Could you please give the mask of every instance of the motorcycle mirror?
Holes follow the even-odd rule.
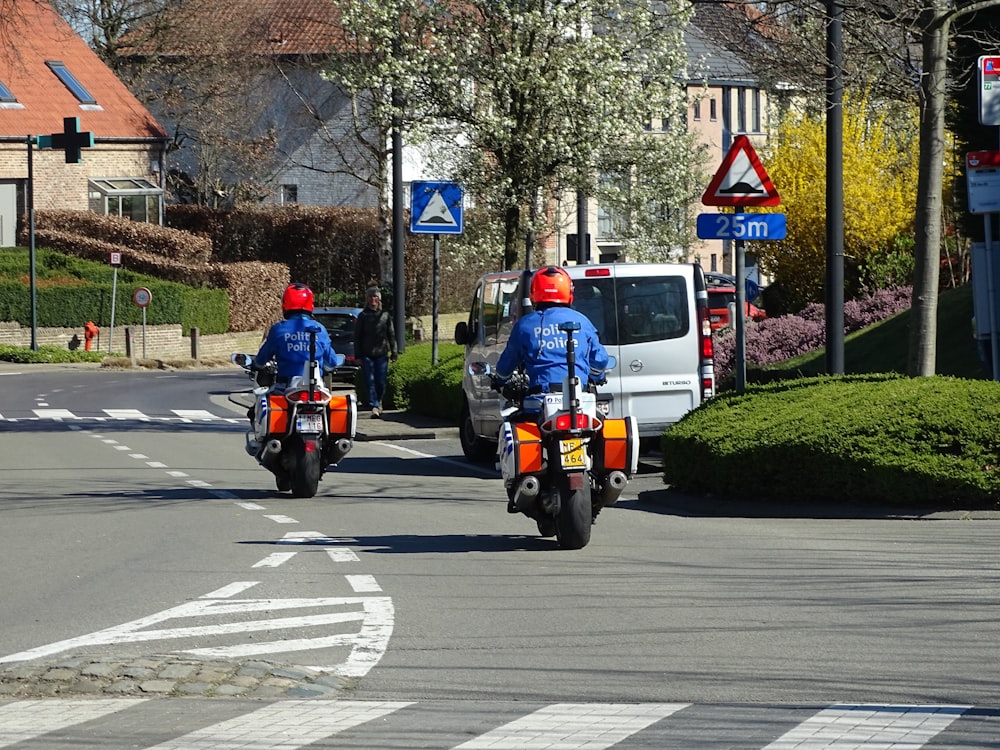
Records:
[[[613,370],[617,365],[617,360],[614,355],[610,355],[606,369],[608,371]]]
[[[242,353],[234,353],[231,357],[231,361],[235,364],[241,367],[246,367],[250,358],[248,354]]]
[[[478,376],[483,376],[491,374],[491,368],[489,364],[484,362],[473,362],[469,364],[468,370],[471,375]]]

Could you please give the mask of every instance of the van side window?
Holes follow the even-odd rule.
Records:
[[[485,283],[482,299],[483,309],[483,337],[486,345],[492,345],[498,343],[498,332],[503,313],[502,302],[500,295],[501,287],[499,280],[490,280]]]
[[[517,277],[501,281],[499,293],[500,297],[501,311],[497,334],[498,343],[505,343],[509,338],[516,321],[517,297],[520,283]]]
[[[687,334],[690,326],[686,285],[683,277],[663,277],[620,279],[618,285],[619,338],[621,344],[643,343],[683,337]]]
[[[469,330],[469,343],[478,342],[481,338],[482,333],[480,329],[481,323],[481,292],[482,285],[479,285],[475,291],[473,298],[468,324]]]
[[[613,280],[609,278],[585,278],[574,281],[574,295],[572,307],[588,318],[597,331],[599,339],[605,346],[618,345],[618,332],[615,326],[615,311]]]

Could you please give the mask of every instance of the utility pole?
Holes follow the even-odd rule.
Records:
[[[828,374],[839,375],[844,373],[844,228],[843,183],[843,67],[842,22],[843,7],[841,0],[827,0],[827,68],[826,199],[826,315],[826,365]]]

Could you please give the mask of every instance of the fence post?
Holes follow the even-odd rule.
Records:
[[[136,366],[137,360],[134,343],[134,335],[132,326],[126,326],[124,330],[126,355],[130,358],[132,366]]]
[[[200,331],[198,327],[192,327],[190,330],[190,338],[191,356],[195,361],[196,363],[199,362],[199,343]]]

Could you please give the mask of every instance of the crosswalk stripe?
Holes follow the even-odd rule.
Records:
[[[174,409],[173,412],[175,414],[183,420],[216,420],[221,418],[206,410],[197,409],[191,410]]]
[[[404,702],[323,701],[284,701],[264,707],[249,714],[213,725],[152,747],[146,750],[217,750],[221,747],[232,748],[252,748],[256,750],[293,750],[389,714],[412,704]]]
[[[50,732],[95,719],[120,711],[145,701],[146,699],[111,698],[113,699],[51,700],[26,700],[0,707],[0,748],[5,748]]]
[[[661,704],[558,704],[545,707],[457,746],[453,750],[543,750],[549,748],[599,750],[610,747],[656,722],[689,706],[685,703]]]
[[[139,410],[135,409],[105,409],[103,410],[111,419],[124,420],[133,419],[143,421],[150,421],[149,417]]]
[[[34,409],[33,412],[40,418],[47,419],[77,419],[77,417],[70,411],[66,409]]]
[[[818,748],[892,748],[896,750],[917,750],[946,728],[967,710],[969,706],[910,706],[906,707],[882,705],[844,704],[824,709],[767,746],[764,750],[784,750]]]

